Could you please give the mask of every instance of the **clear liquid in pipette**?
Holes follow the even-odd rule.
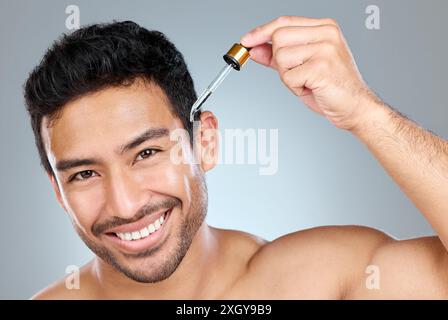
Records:
[[[193,105],[191,109],[190,116],[190,122],[193,122],[195,113],[198,111],[209,97],[217,88],[223,81],[227,76],[233,68],[230,64],[228,65],[227,65],[221,70],[217,76],[210,84],[202,93]]]

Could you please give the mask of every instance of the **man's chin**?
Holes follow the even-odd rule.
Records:
[[[170,277],[174,273],[178,266],[157,265],[149,264],[146,267],[144,262],[143,265],[138,266],[133,266],[115,265],[114,267],[117,271],[121,273],[131,280],[141,283],[155,283],[160,282]]]
[[[167,247],[160,246],[158,250],[154,252],[155,248],[136,254],[120,254],[120,259],[116,259],[109,257],[103,260],[130,279],[142,283],[154,283],[162,281],[170,277],[177,269],[184,257],[186,253],[179,251],[179,248],[168,250]]]

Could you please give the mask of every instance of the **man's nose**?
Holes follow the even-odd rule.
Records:
[[[109,209],[112,215],[126,219],[133,218],[137,213],[149,200],[149,194],[148,190],[145,191],[141,183],[129,173],[120,171],[111,175],[107,192],[107,198]]]

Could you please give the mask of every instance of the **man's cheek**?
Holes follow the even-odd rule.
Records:
[[[189,165],[183,164],[171,164],[166,166],[162,172],[160,172],[157,180],[158,182],[154,189],[154,191],[158,192],[165,195],[178,198],[183,202],[189,200],[190,196],[190,180],[193,179],[192,172]]]
[[[90,234],[91,226],[99,219],[99,215],[102,209],[104,201],[102,201],[102,195],[98,194],[85,194],[81,195],[71,195],[67,197],[67,205],[68,211],[73,221],[81,231],[85,234]]]

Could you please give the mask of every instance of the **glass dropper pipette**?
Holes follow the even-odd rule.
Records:
[[[219,73],[206,89],[202,93],[193,105],[191,109],[190,116],[190,121],[193,122],[196,113],[210,96],[223,81],[233,68],[238,71],[242,69],[241,68],[250,57],[249,52],[250,49],[246,48],[240,44],[234,44],[231,48],[223,57],[227,64]]]

